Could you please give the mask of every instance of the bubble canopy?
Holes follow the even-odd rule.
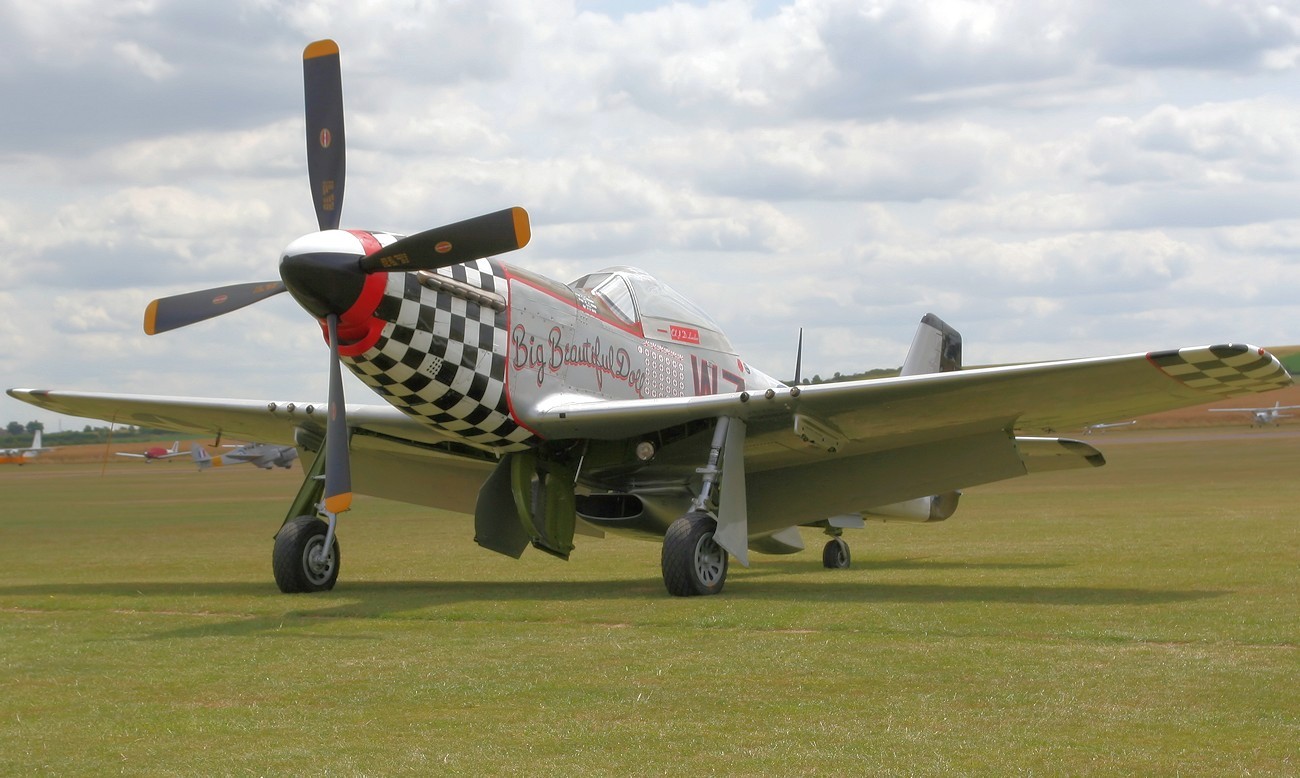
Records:
[[[708,314],[666,284],[640,269],[624,266],[603,269],[582,277],[572,283],[572,287],[598,296],[618,315],[629,323],[642,322],[646,338],[665,340],[681,340],[671,336],[672,324],[698,330],[700,346],[730,353],[736,353],[718,325]]]

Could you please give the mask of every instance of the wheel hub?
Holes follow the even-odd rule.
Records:
[[[333,571],[335,563],[335,556],[325,550],[323,537],[316,537],[309,542],[304,550],[304,569],[308,576],[313,582],[318,584],[328,580]]]
[[[725,551],[714,541],[712,532],[700,538],[695,550],[695,571],[700,581],[711,586],[720,579],[724,572]]]

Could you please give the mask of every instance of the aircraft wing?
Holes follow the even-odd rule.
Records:
[[[470,448],[455,436],[441,434],[411,419],[390,405],[348,405],[346,409],[351,438],[353,488],[356,492],[464,512],[472,512],[479,488],[496,464],[495,454]],[[326,402],[313,403],[138,395],[26,389],[9,389],[9,396],[63,414],[190,433],[226,435],[230,437],[292,446],[304,444],[294,434],[300,428],[312,434],[318,446],[326,424]],[[439,478],[430,478],[431,467],[436,467]]]
[[[973,369],[881,379],[813,385],[766,394],[741,392],[700,397],[611,402],[570,397],[533,410],[525,422],[546,438],[624,438],[699,419],[730,415],[760,424],[775,419],[788,429],[795,415],[809,420],[811,427],[857,448],[878,446],[877,441],[927,436],[943,430],[990,423],[1026,434],[1044,434],[1110,419],[1122,419],[1209,402],[1215,399],[1278,389],[1293,383],[1281,362],[1263,348],[1233,344],[1137,354]]]
[[[784,526],[1041,470],[1094,466],[1103,460],[1090,445],[1043,436],[1099,420],[1121,419],[1289,385],[1292,380],[1275,356],[1251,346],[1229,345],[1110,357],[987,368],[775,390],[769,394],[741,392],[700,397],[612,401],[581,397],[556,397],[535,408],[514,408],[522,422],[546,438],[624,440],[724,415],[746,421],[745,470],[765,475],[750,481],[751,530]],[[478,490],[495,466],[496,457],[415,422],[391,406],[349,405],[354,491],[472,514]],[[295,430],[324,431],[324,403],[313,404],[12,389],[10,396],[57,412],[152,427],[295,445]]]
[[[834,516],[1035,472],[1103,464],[1100,452],[1084,443],[1051,437],[1055,430],[1206,403],[1214,399],[1281,388],[1293,382],[1281,363],[1268,352],[1251,346],[1226,345],[1098,358],[986,368],[702,397],[606,402],[571,398],[529,411],[524,423],[550,438],[653,439],[676,428],[689,434],[689,422],[729,415],[746,422],[744,455],[750,536]]]
[[[326,402],[281,402],[193,397],[177,397],[23,389],[9,389],[8,394],[18,399],[59,413],[189,433],[210,434],[267,441],[291,446],[296,444],[294,430],[299,427],[324,429]],[[372,433],[430,444],[460,439],[437,433],[387,405],[349,405],[347,411],[350,427]]]

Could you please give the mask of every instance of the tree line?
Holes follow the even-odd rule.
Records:
[[[813,385],[825,383],[885,378],[899,376],[902,368],[877,368],[860,373],[846,374],[835,372],[830,378],[824,378],[819,375],[815,375],[811,378],[804,378],[800,381],[800,385]],[[785,382],[792,385],[793,380]]]
[[[128,441],[150,441],[165,438],[177,438],[177,432],[160,429],[128,425],[110,428],[106,426],[94,427],[86,424],[81,431],[69,430],[48,432],[42,422],[32,421],[25,423],[9,421],[0,435],[0,447],[9,448],[16,448],[30,445],[34,433],[39,429],[43,433],[42,444],[46,446],[75,445],[106,442],[110,439]]]

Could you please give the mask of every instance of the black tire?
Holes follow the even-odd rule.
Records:
[[[273,552],[273,573],[279,589],[285,593],[299,593],[331,590],[337,581],[341,559],[337,537],[333,540],[331,551],[323,568],[312,564],[310,560],[311,553],[322,546],[328,531],[328,523],[311,516],[300,516],[283,525],[276,537]]]
[[[675,596],[715,595],[721,591],[725,582],[728,565],[728,553],[714,541],[716,522],[705,514],[689,514],[672,522],[664,539],[661,564],[664,583],[669,593]]]
[[[851,556],[848,543],[839,537],[833,537],[825,546],[823,552],[823,565],[829,569],[846,569],[850,567],[851,561]]]

